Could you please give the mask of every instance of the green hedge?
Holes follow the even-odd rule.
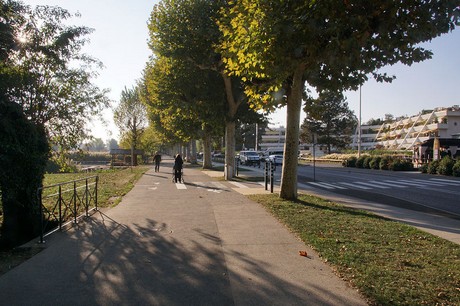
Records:
[[[354,157],[350,157],[341,164],[346,167],[351,167],[373,169],[387,170],[400,171],[408,171],[413,170],[413,166],[411,162],[399,156],[391,156],[387,155],[379,156],[369,156],[365,155],[358,158]]]

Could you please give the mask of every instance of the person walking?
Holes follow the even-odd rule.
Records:
[[[175,183],[179,182],[177,181],[181,182],[182,170],[183,165],[183,161],[180,154],[176,154],[175,158],[174,167],[173,166],[174,171],[174,175]]]
[[[161,156],[158,151],[156,152],[155,153],[155,154],[153,158],[155,165],[155,172],[159,172],[159,169],[161,160]]]

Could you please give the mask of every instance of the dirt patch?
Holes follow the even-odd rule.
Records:
[[[37,254],[45,248],[38,246],[33,247],[19,247],[12,250],[4,251],[0,251],[0,276],[4,274]]]

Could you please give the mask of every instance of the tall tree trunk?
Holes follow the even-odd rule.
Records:
[[[210,169],[212,168],[211,149],[212,142],[211,138],[211,134],[206,132],[206,128],[205,131],[203,139],[203,169]]]
[[[190,162],[193,164],[197,164],[197,155],[196,140],[194,139],[190,141],[191,151],[191,157]]]
[[[226,123],[225,144],[226,142],[225,159],[224,176],[227,181],[233,178],[235,173],[235,128],[236,126],[235,121],[228,121]]]
[[[300,116],[302,101],[302,94],[304,87],[303,74],[305,67],[301,64],[294,73],[292,83],[289,94],[287,98],[287,112],[286,129],[283,165],[282,170],[280,198],[291,200],[297,199],[297,177],[298,157],[300,125]]]
[[[190,159],[191,161],[190,156],[191,158],[190,154],[191,156],[190,151],[190,142],[189,142],[185,144],[185,161],[189,163],[190,163]]]
[[[235,116],[237,112],[238,108],[241,103],[240,101],[235,100],[233,93],[232,81],[230,77],[229,77],[223,73],[222,75],[224,82],[226,94],[226,98],[228,107],[228,111],[226,117],[225,146],[225,167],[224,176],[225,180],[231,180],[235,175]]]

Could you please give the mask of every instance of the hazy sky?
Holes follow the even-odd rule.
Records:
[[[110,89],[109,97],[117,104],[123,87],[132,87],[139,78],[151,52],[147,46],[148,35],[147,22],[153,7],[158,1],[146,0],[125,1],[121,0],[28,0],[22,2],[29,5],[57,5],[66,9],[72,13],[80,12],[82,17],[72,19],[72,24],[83,25],[95,29],[94,33],[89,36],[91,41],[83,51],[102,61],[105,67],[96,82],[99,87]],[[396,65],[382,70],[391,75],[396,75],[397,79],[390,84],[386,83],[378,83],[372,80],[363,85],[361,102],[362,118],[364,123],[371,118],[383,118],[388,112],[396,117],[403,115],[414,115],[423,109],[431,109],[437,107],[446,107],[460,104],[460,29],[437,38],[424,46],[433,51],[433,59],[421,63],[417,63],[409,67],[402,65]],[[100,123],[95,123],[92,128],[94,135],[105,140],[109,138],[118,138],[118,132],[113,123],[111,111],[107,111],[105,116],[110,125],[104,126]],[[359,111],[359,92],[348,92],[346,96],[350,107],[358,117]],[[285,111],[280,109],[272,118],[272,123],[279,125],[285,125]]]

